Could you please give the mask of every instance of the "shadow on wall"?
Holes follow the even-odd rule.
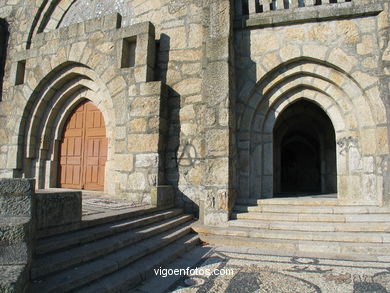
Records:
[[[155,65],[156,63],[155,74],[155,80],[157,81],[161,81],[166,84],[166,79],[168,67],[169,60],[170,42],[170,37],[163,33],[160,36],[160,40],[156,40],[156,58]]]
[[[0,19],[0,101],[2,101],[3,83],[4,75],[5,71],[5,67],[9,37],[9,26],[6,20],[2,19]]]
[[[180,120],[181,98],[180,94],[175,91],[171,87],[167,86],[168,96],[167,100],[168,116],[167,126],[168,130],[168,134],[166,140],[164,141],[165,145],[165,168],[166,184],[173,186],[175,193],[175,206],[184,208],[186,212],[191,212],[198,213],[199,207],[196,203],[185,195],[179,188],[179,162],[182,158],[178,154],[179,148],[181,145],[180,137],[181,125]],[[155,79],[164,83],[166,83],[169,60],[170,44],[170,37],[165,34],[161,34],[160,39],[156,45],[156,62]]]
[[[175,191],[175,206],[183,208],[186,212],[199,214],[199,205],[197,204],[184,193],[179,187],[179,168],[191,167],[192,162],[189,148],[192,146],[189,145],[181,146],[180,133],[181,129],[180,116],[181,103],[180,95],[170,87],[168,87],[168,107],[169,111],[168,118],[168,137],[166,143],[165,172],[168,184],[173,186]],[[184,150],[178,157],[179,148]]]
[[[248,154],[250,150],[250,132],[245,133],[241,131],[243,116],[241,111],[246,107],[243,100],[246,96],[250,95],[255,87],[257,79],[257,70],[256,63],[251,58],[251,49],[250,31],[246,30],[241,32],[241,34],[235,34],[235,42],[234,42],[236,58],[236,71],[235,75],[237,76],[236,83],[236,115],[237,119],[236,124],[236,138],[238,162],[237,164],[236,181],[237,198],[241,197],[250,197],[250,188],[249,184],[250,170],[250,163],[251,159]],[[247,1],[244,1],[243,6],[243,13],[248,13]]]

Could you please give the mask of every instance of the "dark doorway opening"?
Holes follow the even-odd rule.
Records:
[[[320,194],[329,194],[337,192],[336,146],[334,128],[327,114],[317,105],[309,101],[302,99],[286,108],[276,121],[273,133],[274,143],[274,196],[296,196]]]

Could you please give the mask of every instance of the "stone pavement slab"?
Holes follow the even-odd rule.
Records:
[[[390,261],[371,261],[338,259],[321,255],[315,256],[282,255],[268,251],[255,249],[227,247],[214,247],[210,253],[197,265],[198,272],[183,277],[166,292],[184,293],[207,292],[238,292],[243,293],[247,292],[276,293],[347,293],[390,292]],[[222,275],[207,275],[208,272],[215,272],[216,268]]]

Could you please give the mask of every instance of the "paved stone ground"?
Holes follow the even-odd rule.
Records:
[[[373,292],[380,293],[390,292],[390,262],[355,261],[316,257],[281,256],[259,250],[224,247],[217,247],[212,249],[210,253],[198,263],[197,268],[212,271],[216,269],[233,270],[233,275],[217,276],[213,275],[208,277],[200,274],[183,277],[172,286],[168,292],[184,293],[201,292],[232,292],[243,293],[248,292],[289,293],[333,292],[342,293],[346,292],[363,293]]]
[[[146,207],[148,205],[137,203],[122,199],[114,199],[106,197],[101,193],[97,192],[93,192],[83,191],[82,198],[82,208],[83,216],[96,214],[100,214],[109,211],[120,211],[125,209]]]

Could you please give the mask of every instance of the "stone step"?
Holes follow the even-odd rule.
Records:
[[[31,291],[43,293],[52,292],[60,293],[61,292],[74,292],[76,289],[101,279],[108,275],[128,266],[136,261],[141,259],[147,255],[160,250],[166,246],[191,232],[191,221],[161,234],[137,243],[137,245],[130,245],[121,249],[92,261],[86,262],[55,274],[33,281]]]
[[[133,263],[119,271],[102,278],[98,281],[73,292],[82,293],[87,293],[104,292],[108,293],[115,292],[128,292],[143,281],[147,279],[152,278],[155,274],[154,269],[163,268],[181,255],[185,254],[196,246],[199,242],[199,236],[192,234],[190,234],[185,236],[161,250],[157,251],[138,261]],[[160,289],[163,287],[167,289],[167,279],[164,278],[149,291],[144,292],[164,292]],[[176,269],[180,268],[176,263],[172,268]],[[187,267],[188,266],[188,262],[186,262]]]
[[[239,227],[214,227],[202,225],[194,225],[193,228],[196,232],[209,235],[209,234],[221,236],[243,237],[265,239],[290,240],[294,240],[332,242],[370,243],[377,243],[390,245],[390,233],[351,232],[322,232],[300,231],[275,230],[261,229],[255,229]]]
[[[36,247],[35,252],[36,255],[41,255],[72,248],[72,247],[101,239],[117,233],[122,232],[152,224],[158,222],[177,216],[182,213],[182,209],[173,209],[144,216],[118,221],[87,229],[85,229],[74,232],[63,234],[39,240]]]
[[[143,240],[169,230],[191,220],[194,217],[191,215],[183,215],[167,220],[160,223],[154,224],[134,230],[123,232],[118,234],[76,247],[72,249],[43,256],[34,260],[31,270],[31,278],[36,279],[80,264],[100,257],[106,254],[111,253],[124,247]]]
[[[339,204],[337,198],[316,197],[314,196],[304,196],[306,197],[276,198],[278,197],[265,199],[245,198],[236,198],[236,204],[243,205],[293,205],[316,206],[336,206]]]
[[[106,211],[100,215],[100,213],[89,215],[83,216],[81,222],[46,229],[37,231],[37,239],[45,238],[66,233],[77,231],[81,229],[85,229],[102,225],[117,221],[138,217],[149,214],[169,208],[169,207],[143,206],[145,207],[131,208],[122,210],[118,211],[119,210]]]
[[[239,212],[261,212],[284,213],[314,214],[374,214],[390,214],[390,207],[363,206],[317,206],[295,205],[291,205],[273,204],[271,205],[237,205],[234,207],[234,211]]]
[[[390,233],[390,222],[384,222],[362,223],[356,222],[358,223],[318,222],[302,222],[280,221],[270,221],[248,220],[233,220],[228,222],[229,226],[234,227],[242,227],[259,229],[280,230],[285,230],[323,232],[385,232]]]
[[[261,220],[270,221],[278,221],[301,222],[342,222],[340,223],[348,222],[346,223],[355,222],[387,222],[390,218],[390,214],[323,214],[319,213],[315,214],[283,213],[259,212],[233,212],[231,215],[231,219]]]
[[[332,242],[318,241],[271,239],[252,238],[236,236],[224,236],[208,234],[199,234],[201,241],[210,244],[219,246],[224,245],[228,246],[249,247],[263,249],[271,251],[279,251],[284,253],[288,253],[293,255],[298,254],[312,253],[317,255],[317,257],[324,255],[338,259],[354,259],[362,261],[366,260],[371,261],[390,261],[390,244],[368,243]]]

